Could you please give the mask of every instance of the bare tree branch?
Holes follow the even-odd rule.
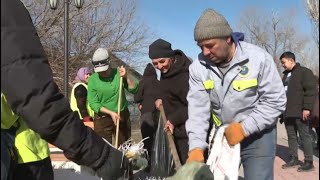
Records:
[[[245,33],[245,38],[250,42],[259,46],[263,48],[272,55],[275,62],[280,73],[283,70],[278,59],[281,54],[285,51],[292,51],[299,57],[305,56],[305,49],[308,42],[308,38],[298,33],[293,23],[295,15],[295,11],[290,9],[283,14],[279,14],[276,10],[269,13],[263,11],[255,7],[248,8],[241,14],[239,24],[238,26],[240,30]]]
[[[313,27],[312,32],[313,38],[315,42],[318,46],[319,49],[319,0],[304,0],[305,4],[304,2],[306,8],[307,14],[309,18],[312,22],[313,23]]]
[[[133,68],[137,68],[144,64],[140,55],[145,55],[147,50],[147,46],[150,42],[151,34],[150,29],[145,25],[137,20],[136,13],[136,0],[119,0],[115,1],[95,0],[86,1],[82,9],[78,9],[73,5],[73,1],[70,1],[69,24],[70,47],[69,68],[69,82],[71,82],[78,69],[82,66],[88,66],[89,60],[92,56],[94,51],[99,47],[104,47],[109,49],[112,53],[124,61]],[[60,3],[56,10],[51,10],[47,1],[39,0],[22,0],[30,13],[48,57],[55,79],[61,88],[63,83],[64,61],[64,10],[63,3]]]

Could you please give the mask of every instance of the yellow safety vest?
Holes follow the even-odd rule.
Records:
[[[84,118],[82,117],[78,107],[74,92],[75,88],[79,86],[79,85],[83,85],[88,91],[88,86],[84,83],[76,83],[73,87],[71,93],[70,104],[71,108],[73,111],[77,111],[79,115],[79,116],[82,120]],[[92,117],[94,117],[94,112],[90,107],[88,102],[87,100],[86,105],[87,111],[89,116]]]
[[[16,149],[17,147],[18,157],[18,164],[33,162],[45,159],[45,158],[49,157],[50,153],[49,149],[48,144],[45,140],[41,139],[40,135],[36,133],[28,127],[22,118],[16,115],[15,114],[9,106],[3,93],[1,93],[1,128],[4,129],[8,129],[12,126],[14,126],[17,121],[20,125],[17,131],[16,130],[15,145]]]

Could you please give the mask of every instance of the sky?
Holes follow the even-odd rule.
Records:
[[[237,22],[241,13],[248,7],[256,7],[264,11],[269,12],[275,11],[282,12],[290,8],[296,10],[296,20],[298,30],[309,35],[311,31],[311,23],[306,15],[306,11],[304,7],[304,0],[138,0],[137,11],[137,17],[150,27],[150,29],[154,34],[152,41],[161,38],[171,43],[173,49],[181,49],[188,56],[195,59],[200,52],[200,48],[195,43],[193,33],[196,22],[206,8],[211,8],[217,11],[221,14],[225,16],[233,30],[236,31]],[[150,62],[150,59],[146,56],[146,62]]]

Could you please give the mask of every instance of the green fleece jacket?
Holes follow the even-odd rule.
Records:
[[[101,107],[104,107],[114,112],[117,112],[118,107],[119,88],[120,82],[120,78],[119,71],[116,69],[112,69],[112,71],[111,75],[107,78],[100,77],[98,73],[95,73],[90,76],[88,83],[88,100],[90,107],[95,111],[93,112],[99,113]],[[129,88],[126,79],[123,79],[122,95],[122,99],[121,106],[120,110],[123,111],[128,105],[124,91],[124,89],[128,90],[128,92],[133,93],[133,94],[137,92],[138,86],[138,82],[135,83],[135,87],[132,89]]]

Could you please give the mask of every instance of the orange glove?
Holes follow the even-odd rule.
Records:
[[[235,145],[241,142],[246,136],[246,135],[242,127],[242,124],[237,122],[233,122],[226,128],[224,133],[227,140],[230,145]]]
[[[194,162],[200,162],[204,163],[204,153],[202,149],[200,148],[196,148],[190,151],[188,156],[187,163]]]

